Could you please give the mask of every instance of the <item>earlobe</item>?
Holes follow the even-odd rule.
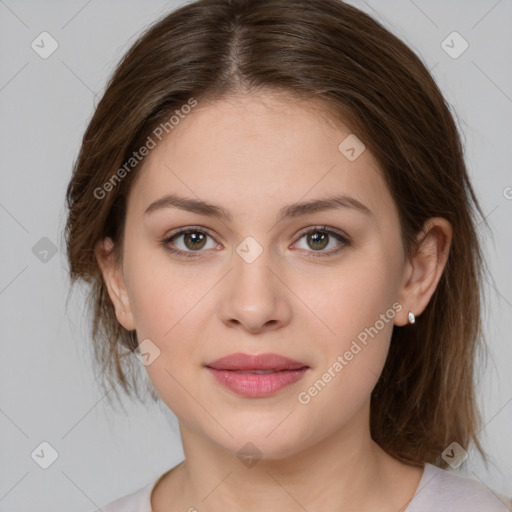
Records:
[[[111,238],[107,237],[96,244],[95,251],[95,255],[102,274],[104,283],[115,310],[116,316],[120,324],[128,330],[135,330],[135,325],[124,280],[122,270],[115,258],[113,251],[114,245]]]
[[[403,306],[402,311],[395,318],[395,325],[401,326],[410,323],[409,312],[412,312],[415,317],[419,316],[426,308],[437,286],[445,268],[448,259],[452,236],[452,226],[445,218],[438,218],[431,218],[427,220],[422,230],[418,235],[418,247],[415,253],[407,263],[407,270],[404,274],[404,281],[399,292],[398,300]]]

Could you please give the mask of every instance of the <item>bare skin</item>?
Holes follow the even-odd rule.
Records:
[[[330,458],[315,448],[315,455],[319,460],[319,470],[328,480],[323,482],[309,458],[309,453],[304,453],[299,457],[290,458],[283,466],[279,484],[273,477],[276,473],[276,465],[266,465],[267,477],[260,480],[253,478],[253,468],[244,468],[238,460],[227,461],[225,465],[227,479],[223,481],[222,486],[228,484],[229,489],[228,498],[221,503],[216,490],[211,493],[223,479],[215,483],[215,478],[210,478],[202,472],[195,477],[191,477],[186,460],[165,474],[155,486],[151,496],[152,512],[179,511],[188,510],[192,507],[198,510],[215,510],[219,507],[233,506],[233,510],[242,510],[248,506],[256,510],[264,510],[264,504],[258,509],[258,503],[264,503],[263,497],[268,495],[269,487],[273,487],[273,505],[269,505],[271,511],[283,506],[287,510],[318,510],[322,503],[333,502],[332,508],[323,510],[338,510],[400,512],[405,511],[417,488],[423,473],[423,468],[401,462],[387,455],[377,444],[372,441],[368,458],[368,468],[356,478],[351,471],[352,467],[358,467],[358,458],[365,453],[354,453],[353,459],[345,458],[345,463],[352,465],[339,472],[340,479],[332,484],[332,470],[323,466]],[[371,500],[361,500],[360,495],[370,486],[374,495]],[[306,480],[298,480],[295,461],[302,464],[301,470]],[[313,477],[316,487],[304,487],[304,483]],[[350,482],[343,491],[343,498],[339,487],[344,482]],[[287,471],[285,465],[294,464],[294,472]],[[191,481],[195,482],[193,493],[189,491]],[[346,501],[348,507],[341,501],[336,505],[335,499]],[[198,500],[194,491],[201,496]]]
[[[386,360],[393,327],[406,325],[409,310],[420,316],[434,292],[447,260],[452,234],[448,220],[433,217],[418,236],[421,248],[408,260],[401,242],[398,212],[376,162],[368,149],[352,162],[337,147],[351,132],[347,125],[329,123],[312,105],[267,94],[200,104],[150,152],[128,198],[123,264],[118,266],[109,255],[111,240],[97,245],[97,255],[119,322],[128,330],[136,329],[139,342],[148,338],[161,352],[146,370],[160,397],[178,418],[186,461],[163,476],[150,497],[154,512],[185,511],[269,511],[404,512],[419,483],[423,469],[387,455],[370,437],[370,397]],[[243,397],[217,383],[203,365],[235,351],[253,354],[273,352],[301,361],[310,368],[302,380],[264,398]],[[359,334],[379,320],[386,311],[394,313],[334,377],[306,403],[298,400],[350,347]],[[318,211],[277,221],[277,215],[284,205],[344,194],[360,201],[371,213],[348,207]],[[145,214],[147,206],[168,193],[213,203],[230,211],[232,219],[223,219],[170,207]],[[167,252],[163,244],[178,228],[188,227],[207,232],[206,243],[198,252],[182,234],[166,245],[194,254],[192,258]],[[240,257],[235,248],[250,235],[264,250],[251,264]],[[329,243],[320,250],[308,240],[307,233],[323,233],[318,226],[343,234],[350,240],[348,246],[330,234]],[[249,468],[236,456],[240,449],[250,441],[262,456]]]

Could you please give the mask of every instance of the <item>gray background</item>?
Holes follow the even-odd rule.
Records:
[[[65,220],[64,195],[81,138],[108,77],[121,56],[150,22],[183,2],[147,1],[30,1],[0,0],[1,73],[0,77],[1,147],[0,225],[3,251],[0,272],[0,296],[2,356],[0,360],[0,511],[88,511],[143,486],[183,459],[176,418],[159,405],[146,407],[125,401],[127,415],[109,409],[92,376],[86,318],[82,320],[83,296],[78,289],[67,308],[68,283],[62,233]],[[512,496],[512,397],[510,325],[512,310],[512,249],[510,223],[512,210],[511,135],[512,107],[512,0],[449,1],[401,0],[374,2],[350,2],[376,17],[414,49],[432,72],[457,116],[465,141],[466,155],[471,177],[494,234],[490,237],[481,229],[494,282],[487,284],[488,305],[485,327],[491,358],[482,372],[479,393],[485,424],[478,436],[491,458],[488,469],[471,450],[466,464],[456,472],[477,479],[499,492]],[[60,456],[48,469],[41,469],[30,456],[43,440],[51,444]],[[42,31],[48,31],[60,46],[51,56],[44,60],[30,46]],[[455,60],[446,53],[440,43],[455,30],[469,43],[469,48]]]

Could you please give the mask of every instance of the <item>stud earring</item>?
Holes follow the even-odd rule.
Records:
[[[410,324],[414,324],[415,322],[415,315],[411,312],[409,312],[408,315],[408,321]]]

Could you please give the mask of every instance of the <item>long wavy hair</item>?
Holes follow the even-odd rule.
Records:
[[[68,214],[65,233],[71,285],[81,280],[87,284],[92,342],[98,377],[106,390],[120,385],[126,394],[139,396],[140,372],[132,354],[136,346],[132,334],[119,324],[93,251],[98,241],[110,236],[115,244],[115,256],[121,263],[127,195],[144,160],[130,161],[154,130],[193,98],[198,102],[224,99],[231,95],[272,92],[323,104],[326,114],[345,123],[375,156],[398,210],[405,256],[411,256],[416,248],[415,237],[429,217],[442,216],[452,224],[453,238],[447,264],[429,304],[413,326],[394,327],[387,361],[371,396],[370,425],[372,438],[390,455],[419,464],[429,462],[443,468],[448,465],[439,455],[454,440],[466,449],[472,441],[486,462],[486,456],[476,436],[482,420],[475,395],[477,349],[486,349],[481,326],[482,287],[485,265],[476,227],[484,216],[468,178],[460,136],[449,106],[423,62],[407,45],[367,14],[339,0],[199,0],[180,7],[151,25],[126,53],[110,78],[85,132],[66,195]],[[154,401],[159,399],[154,391],[148,389]]]

